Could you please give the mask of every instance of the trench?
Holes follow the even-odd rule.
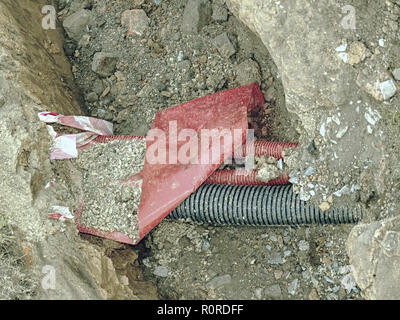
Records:
[[[120,24],[123,11],[132,9],[132,1],[108,2],[104,0],[94,1],[66,1],[60,0],[56,2],[59,21],[65,21],[71,15],[84,11],[92,16],[90,21],[79,15],[72,23],[83,23],[79,36],[71,39],[71,31],[65,30],[64,51],[69,60],[84,114],[114,122],[116,135],[145,135],[150,126],[154,112],[186,101],[252,81],[258,81],[268,105],[261,113],[249,115],[250,128],[254,128],[256,138],[271,141],[297,141],[296,116],[286,111],[284,91],[277,68],[260,39],[230,13],[223,1],[212,1],[214,8],[223,17],[214,17],[195,35],[186,35],[180,32],[180,25],[174,22],[183,16],[185,5],[179,1],[134,1],[135,8],[142,10],[149,19],[148,26],[140,37],[126,37],[127,29]],[[304,228],[295,227],[219,227],[203,224],[169,221],[164,221],[136,246],[113,246],[94,237],[81,235],[87,240],[105,248],[107,254],[119,266],[117,271],[128,276],[136,295],[143,299],[158,297],[165,299],[206,299],[210,298],[233,299],[293,299],[314,297],[323,299],[346,298],[358,298],[359,292],[355,290],[348,293],[340,287],[340,268],[349,264],[344,249],[344,242],[350,229],[346,226],[330,227],[309,226]],[[118,51],[119,59],[113,72],[106,77],[99,77],[91,68],[94,53],[102,51]],[[235,51],[230,57],[223,57],[218,49],[212,39],[225,32]],[[121,263],[125,255],[129,255],[128,250],[132,250],[139,256],[134,265]],[[311,277],[320,283],[319,289],[308,287]]]

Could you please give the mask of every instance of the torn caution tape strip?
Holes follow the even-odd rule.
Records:
[[[78,156],[78,152],[77,148],[84,146],[93,140],[98,136],[109,136],[113,134],[113,124],[107,121],[91,117],[81,116],[66,116],[53,112],[49,112],[45,111],[38,114],[39,119],[44,122],[49,124],[54,123],[85,131],[85,132],[74,134],[58,134],[52,126],[48,125],[47,128],[49,133],[53,140],[54,144],[51,152],[50,159],[66,159],[75,158]]]

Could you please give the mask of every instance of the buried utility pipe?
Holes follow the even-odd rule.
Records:
[[[203,184],[191,195],[169,214],[169,219],[187,219],[196,222],[204,222],[216,225],[242,225],[265,226],[278,226],[324,224],[337,224],[356,223],[361,220],[363,214],[361,208],[332,208],[326,211],[322,211],[316,206],[311,205],[304,201],[300,200],[299,196],[293,191],[292,185],[276,186],[249,186],[227,185]]]

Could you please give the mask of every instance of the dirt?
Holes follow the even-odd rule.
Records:
[[[85,29],[77,44],[67,38],[64,48],[69,55],[75,80],[85,100],[87,114],[114,122],[116,134],[129,135],[146,135],[156,111],[199,97],[237,86],[247,81],[258,81],[267,103],[262,111],[250,116],[250,127],[255,129],[256,138],[274,141],[298,141],[297,118],[286,109],[284,89],[277,68],[261,40],[228,11],[227,18],[210,19],[196,34],[186,34],[180,30],[186,2],[174,0],[156,3],[152,1],[111,1],[100,0],[82,2],[78,1],[62,2],[59,16],[62,22],[67,16],[84,9],[90,11],[92,22]],[[360,291],[355,284],[345,250],[345,241],[352,226],[281,228],[218,227],[170,221],[164,221],[140,243],[139,261],[146,280],[151,281],[156,285],[162,299],[361,299]],[[150,23],[140,35],[127,36],[129,24],[121,24],[122,13],[132,9],[143,9]],[[109,75],[92,71],[92,62],[97,52],[109,53],[119,58]],[[223,2],[215,0],[211,4],[227,9]],[[232,46],[228,51],[218,47],[218,43],[226,47],[228,40]],[[217,37],[226,32],[226,37]]]

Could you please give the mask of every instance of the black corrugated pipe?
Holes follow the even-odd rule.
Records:
[[[292,185],[274,186],[253,186],[221,185],[203,184],[190,196],[174,210],[169,214],[169,218],[176,219],[188,219],[197,222],[205,222],[216,225],[238,225],[271,226],[325,224],[335,224],[356,223],[362,219],[362,209],[356,208],[351,209],[347,208],[332,208],[324,212],[317,207],[300,200],[298,195],[292,191]]]

